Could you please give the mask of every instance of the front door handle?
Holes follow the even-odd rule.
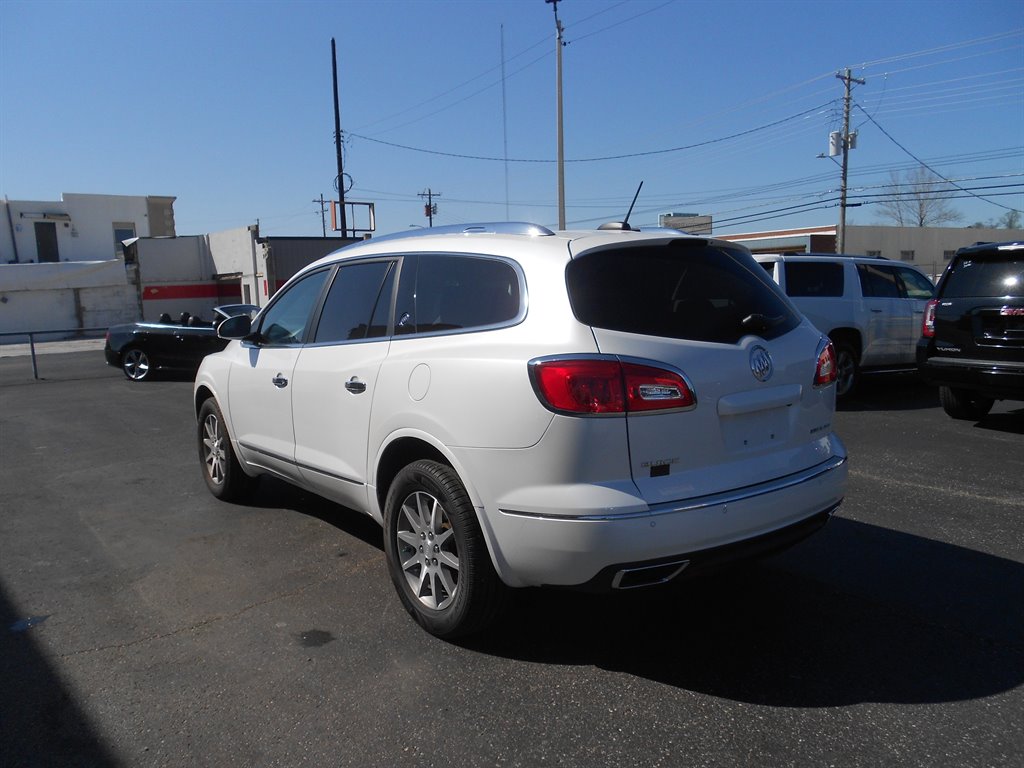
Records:
[[[288,379],[284,377],[279,373],[271,380],[275,387],[280,388],[285,388],[288,384]]]
[[[350,392],[357,394],[362,393],[366,391],[366,383],[361,381],[357,377],[353,377],[349,381],[345,383],[345,388]]]

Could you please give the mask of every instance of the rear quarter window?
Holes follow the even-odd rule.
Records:
[[[520,316],[522,291],[518,272],[511,264],[503,260],[479,256],[421,254],[406,256],[402,267],[396,309],[396,335],[451,332],[499,326],[513,323]]]
[[[569,294],[574,314],[580,322],[599,328],[661,337],[732,344],[750,333],[769,339],[782,335],[799,325],[800,318],[762,267],[745,252],[711,245],[702,240],[675,240],[666,245],[649,245],[613,248],[586,253],[569,262],[566,275]]]
[[[785,266],[786,284],[786,294],[792,297],[842,297],[844,289],[843,265],[837,263],[825,262],[786,262]]]

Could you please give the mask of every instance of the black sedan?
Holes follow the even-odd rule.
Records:
[[[147,379],[154,370],[183,371],[195,372],[206,355],[223,349],[228,342],[217,335],[217,326],[227,318],[240,315],[256,316],[260,307],[247,304],[232,304],[217,307],[213,310],[214,318],[208,321],[183,313],[177,323],[164,313],[156,323],[146,322],[119,325],[109,328],[106,335],[105,356],[108,364],[120,367],[129,380],[140,381]]]

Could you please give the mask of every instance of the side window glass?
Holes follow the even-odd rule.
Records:
[[[934,287],[930,280],[914,270],[905,268],[898,268],[898,272],[903,284],[907,298],[914,299],[931,299],[934,293]]]
[[[433,255],[418,255],[414,268],[407,260],[399,289],[399,302],[396,308],[396,334],[411,333],[433,333],[491,326],[511,321],[519,315],[521,301],[519,280],[516,270],[504,261],[480,257]]]
[[[860,264],[857,266],[864,297],[900,298],[901,294],[895,271],[891,266]]]
[[[792,297],[842,297],[844,285],[842,264],[827,262],[785,262],[786,282],[786,293]]]
[[[391,295],[390,288],[393,262],[372,262],[343,266],[338,270],[327,295],[314,338],[315,343],[346,341],[385,336],[387,332],[387,321]]]
[[[270,345],[286,345],[302,343],[310,318],[319,298],[329,270],[322,270],[308,275],[292,285],[268,308],[260,324],[259,336],[261,342]]]

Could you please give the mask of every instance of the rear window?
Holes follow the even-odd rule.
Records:
[[[842,297],[844,288],[843,268],[841,264],[830,262],[786,262],[785,266],[786,284],[786,293],[792,297]]]
[[[942,296],[951,298],[968,297],[1024,297],[1024,251],[1000,253],[965,255],[956,259],[948,276],[942,291]]]
[[[599,328],[661,337],[722,343],[737,343],[744,335],[753,334],[769,339],[782,335],[799,325],[800,319],[764,270],[744,251],[711,246],[702,240],[676,240],[666,245],[615,248],[587,253],[573,260],[567,268],[567,284],[574,315],[582,322]]]

